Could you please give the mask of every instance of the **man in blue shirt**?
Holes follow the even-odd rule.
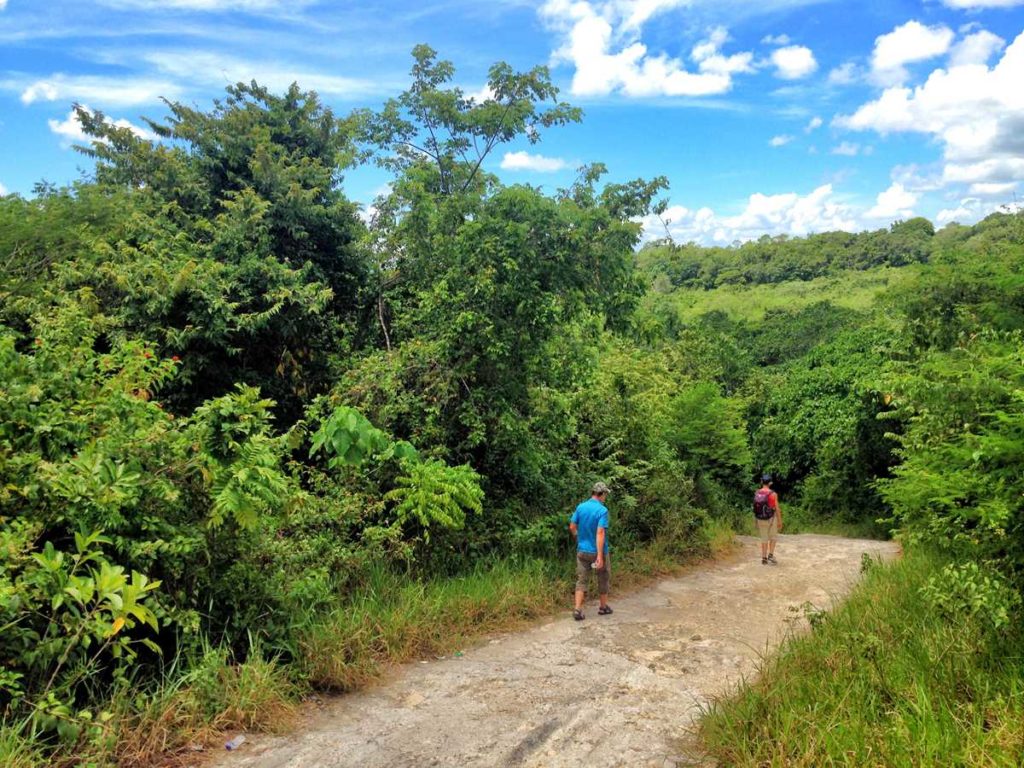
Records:
[[[605,483],[599,481],[593,486],[591,498],[577,506],[571,518],[569,527],[577,542],[577,578],[575,590],[575,608],[573,614],[575,620],[579,621],[585,618],[583,608],[590,572],[594,571],[597,578],[600,604],[598,611],[599,615],[608,615],[613,612],[608,603],[610,572],[607,535],[608,523],[608,511],[605,505],[609,489]]]

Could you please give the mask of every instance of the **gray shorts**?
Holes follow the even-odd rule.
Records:
[[[576,573],[577,573],[576,590],[586,592],[590,574],[593,573],[597,579],[599,595],[608,595],[610,586],[610,556],[605,553],[603,568],[593,570],[592,565],[596,560],[596,554],[581,552],[577,552]]]

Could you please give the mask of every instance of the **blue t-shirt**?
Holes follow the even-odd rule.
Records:
[[[597,499],[592,498],[578,505],[571,518],[571,522],[577,526],[578,551],[597,555],[597,531],[599,527],[606,530],[604,552],[608,553],[608,509]]]

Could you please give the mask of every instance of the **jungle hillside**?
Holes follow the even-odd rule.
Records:
[[[637,584],[719,551],[750,524],[750,496],[762,473],[772,473],[791,530],[898,539],[906,555],[896,566],[865,562],[866,579],[850,602],[767,662],[760,680],[710,711],[702,735],[721,765],[1019,765],[1024,753],[1024,606],[1024,214],[1009,208],[968,226],[911,218],[871,231],[764,237],[722,248],[650,238],[639,220],[667,211],[665,177],[611,183],[602,163],[585,165],[566,189],[507,184],[486,170],[486,159],[513,141],[572,131],[584,112],[561,97],[547,69],[492,65],[485,99],[460,90],[453,63],[418,45],[405,91],[377,107],[336,115],[314,91],[237,82],[207,109],[172,100],[147,139],[81,106],[76,115],[90,139],[78,148],[91,170],[80,182],[0,197],[0,758],[7,765],[161,765],[228,730],[277,728],[310,692],[345,692],[364,686],[394,663],[452,650],[484,632],[517,626],[570,606],[573,546],[567,517],[597,479],[609,484],[619,585]],[[367,210],[346,196],[345,173],[367,163],[388,170],[391,186]]]

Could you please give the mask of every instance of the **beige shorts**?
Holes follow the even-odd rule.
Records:
[[[775,542],[777,537],[777,517],[775,516],[767,520],[763,520],[755,518],[755,520],[762,543]]]
[[[596,559],[596,554],[577,552],[577,571],[576,590],[586,592],[590,574],[595,574],[597,579],[599,595],[608,595],[610,586],[610,556],[605,553],[603,568],[593,570],[592,565]]]

